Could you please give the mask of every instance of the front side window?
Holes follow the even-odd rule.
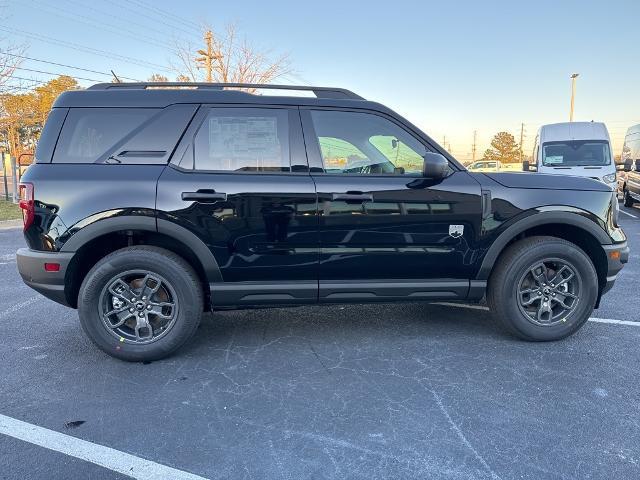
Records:
[[[196,135],[194,148],[196,169],[209,171],[272,172],[290,171],[288,110],[284,109],[266,108],[211,108]]]
[[[608,165],[611,163],[611,159],[608,142],[602,141],[588,141],[575,141],[547,142],[543,144],[543,155],[542,162],[544,166],[557,167],[601,166]]]
[[[323,110],[312,110],[311,116],[323,163],[325,172],[330,173],[359,174],[391,174],[421,176],[423,168],[423,156],[428,150],[410,134],[394,123],[380,116],[366,113]]]

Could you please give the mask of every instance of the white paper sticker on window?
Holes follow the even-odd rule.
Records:
[[[561,156],[555,155],[557,156],[546,156],[545,159],[545,163],[550,164],[562,164],[563,162],[563,156],[559,155]]]

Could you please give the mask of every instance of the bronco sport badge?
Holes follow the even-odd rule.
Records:
[[[464,231],[464,225],[450,225],[449,228],[449,235],[454,238],[458,238],[462,236]]]

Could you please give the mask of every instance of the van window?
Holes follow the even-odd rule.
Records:
[[[281,172],[290,170],[288,110],[273,108],[211,108],[196,135],[194,148],[195,158],[195,169],[209,171]]]
[[[557,167],[598,166],[610,165],[611,161],[608,142],[586,140],[588,141],[577,141],[545,142],[543,145],[543,155],[542,162],[544,166]]]
[[[69,111],[60,135],[53,159],[53,163],[93,163],[101,159],[112,147],[153,115],[159,109],[113,108],[73,108]]]

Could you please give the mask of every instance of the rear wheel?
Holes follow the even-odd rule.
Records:
[[[562,339],[577,331],[588,319],[594,308],[598,292],[597,273],[589,257],[576,245],[564,240],[553,237],[531,237],[519,241],[510,246],[500,257],[489,282],[488,303],[498,323],[511,333],[523,339],[534,341],[549,341]]]
[[[134,246],[115,251],[98,262],[87,275],[80,288],[78,306],[81,325],[88,336],[98,347],[110,355],[127,361],[150,361],[166,357],[183,345],[193,335],[201,319],[203,297],[199,280],[195,272],[181,257],[167,250],[148,246]]]
[[[634,203],[635,203],[634,200],[629,193],[625,188],[623,196],[624,202],[624,206],[629,207],[633,207]]]

